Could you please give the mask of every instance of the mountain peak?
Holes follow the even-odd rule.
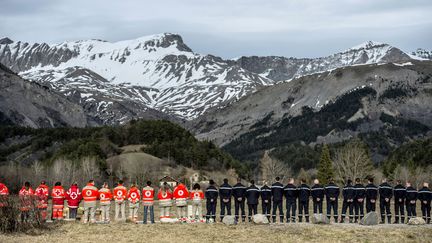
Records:
[[[421,48],[417,48],[417,50],[416,51],[411,53],[412,57],[416,59],[423,60],[432,60],[432,51],[429,51],[425,49]]]
[[[389,45],[384,43],[373,41],[367,41],[348,49],[348,51],[353,50],[369,49],[375,47],[381,46],[385,46]]]
[[[136,42],[144,43],[151,42],[156,43],[156,45],[164,48],[171,46],[176,46],[179,51],[192,52],[192,51],[184,42],[182,38],[179,34],[169,33],[160,33],[162,34],[157,34],[153,35],[143,36],[129,41]]]
[[[13,43],[13,40],[9,39],[11,38],[6,37],[1,39],[0,40],[0,44],[9,44]]]

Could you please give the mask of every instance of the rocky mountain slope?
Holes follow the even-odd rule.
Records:
[[[211,140],[224,147],[238,158],[243,159],[256,152],[296,142],[307,144],[340,142],[353,137],[362,135],[367,136],[374,132],[377,137],[385,139],[388,146],[397,145],[417,136],[423,136],[429,132],[432,116],[432,61],[412,61],[404,63],[374,64],[346,67],[327,72],[300,77],[288,82],[265,88],[234,103],[218,111],[210,112],[194,122],[193,128],[199,138]]]
[[[69,125],[70,126],[82,127],[91,124],[81,106],[75,104],[64,97],[48,88],[37,83],[24,80],[6,67],[0,64],[0,124],[13,124],[32,127],[57,127]]]
[[[57,90],[67,95],[74,95],[86,106],[99,107],[94,111],[101,113],[118,112],[122,113],[121,107],[113,108],[113,99],[125,106],[135,106],[141,109],[151,108],[185,118],[193,118],[203,113],[206,109],[238,98],[257,89],[261,86],[270,84],[271,81],[227,62],[218,57],[193,53],[191,49],[183,43],[182,37],[171,33],[151,36],[143,37],[134,40],[122,41],[114,43],[98,40],[77,41],[51,45],[45,43],[39,44],[34,44],[22,42],[14,42],[9,39],[0,40],[0,61],[24,77],[53,87]],[[118,115],[109,118],[101,114],[98,118],[109,124],[139,117],[139,115],[124,114],[124,116]]]
[[[368,41],[359,45],[346,50],[326,57],[314,58],[292,58],[272,56],[257,57],[259,56],[242,57],[236,60],[236,63],[243,68],[252,72],[257,73],[264,77],[277,81],[282,81],[314,73],[328,71],[337,68],[363,64],[384,63],[409,61],[411,57],[399,49],[383,43]]]
[[[182,119],[192,120],[202,115],[209,109],[222,107],[266,86],[293,78],[346,66],[375,63],[406,62],[415,58],[390,45],[370,41],[342,52],[327,57],[317,58],[257,57],[242,57],[236,60],[227,60],[211,55],[201,55],[193,52],[183,41],[179,35],[167,33],[112,43],[100,40],[88,40],[65,42],[58,44],[17,42],[6,38],[0,40],[0,62],[27,79],[46,85],[65,95],[78,104],[82,105],[92,118],[100,124],[114,124],[123,123],[134,118],[156,118],[169,119],[174,117]]]

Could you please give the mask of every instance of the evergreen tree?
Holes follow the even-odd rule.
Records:
[[[318,166],[318,171],[317,176],[321,184],[327,184],[328,182],[328,178],[333,177],[334,177],[334,173],[329,149],[327,145],[324,145],[322,149],[321,154],[320,160]]]

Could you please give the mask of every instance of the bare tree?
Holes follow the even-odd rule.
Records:
[[[393,175],[394,179],[403,181],[404,182],[411,180],[411,174],[408,168],[405,166],[398,165],[395,169]]]
[[[412,186],[417,188],[421,187],[422,183],[430,181],[432,177],[432,166],[424,167],[417,167],[410,170],[408,167],[399,165],[395,168],[393,175],[394,179],[399,179],[402,181],[410,181],[412,184]]]
[[[36,160],[37,161],[34,161],[30,168],[31,169],[32,177],[31,175],[32,179],[31,180],[34,185],[35,185],[41,181],[45,176],[45,169],[44,167],[40,161]]]
[[[345,146],[340,149],[338,149],[333,160],[334,169],[339,180],[343,181],[347,178],[355,179],[356,178],[363,178],[370,174],[373,168],[373,165],[366,147],[361,141],[355,139],[346,144]]]
[[[79,179],[79,184],[80,182],[83,186],[89,179],[94,179],[96,180],[100,178],[100,170],[95,158],[93,157],[85,157],[85,158],[81,160],[80,171],[81,175]]]
[[[291,169],[285,164],[281,161],[270,157],[269,155],[269,151],[267,149],[260,161],[260,166],[262,177],[263,180],[270,181],[274,179],[274,178],[278,176],[280,177],[282,181],[286,178],[288,178],[292,173],[291,174]]]

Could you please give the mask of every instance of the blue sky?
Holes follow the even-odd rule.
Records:
[[[369,40],[388,43],[409,52],[419,47],[432,49],[432,1],[428,0],[298,0],[170,0],[156,1],[134,0],[0,0],[0,36],[7,36],[14,40],[20,40],[34,42],[61,42],[67,40],[89,39],[93,38],[114,41],[136,38],[142,36],[166,32],[177,33],[181,35],[188,46],[198,53],[211,54],[229,58],[245,55],[272,55],[302,57],[315,57],[329,55]]]

